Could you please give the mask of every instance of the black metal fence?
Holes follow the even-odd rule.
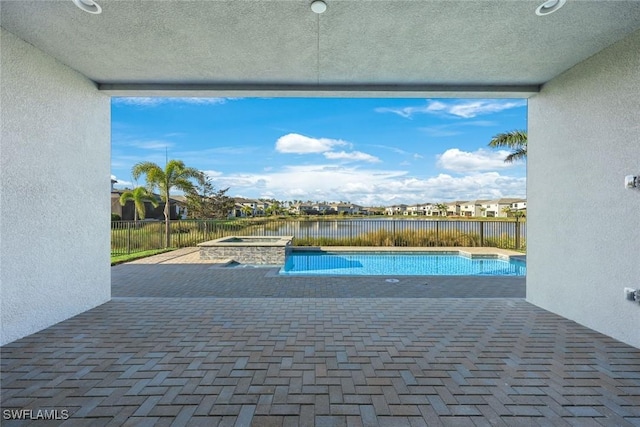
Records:
[[[487,246],[520,250],[525,249],[526,223],[521,221],[443,220],[421,219],[370,219],[366,218],[348,219],[266,219],[255,219],[226,221],[216,220],[187,220],[171,221],[171,247],[182,247],[193,246],[202,242],[232,235],[241,235],[294,236],[294,245],[373,246]],[[113,221],[112,225],[111,238],[111,255],[118,255],[163,248],[165,244],[165,223],[158,221]]]

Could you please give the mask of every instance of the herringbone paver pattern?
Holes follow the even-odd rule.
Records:
[[[533,306],[521,299],[377,298],[154,298],[117,298],[108,303],[2,348],[2,409],[67,409],[72,417],[65,421],[4,421],[2,425],[129,426],[278,426],[282,425],[323,426],[447,426],[452,425],[521,426],[640,426],[640,351]]]

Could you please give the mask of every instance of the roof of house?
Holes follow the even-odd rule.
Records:
[[[484,202],[482,203],[493,204],[508,204],[525,201],[525,199],[517,198],[501,198],[499,199],[495,199]]]

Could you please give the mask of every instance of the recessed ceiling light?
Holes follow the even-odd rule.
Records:
[[[92,0],[72,0],[75,5],[82,10],[89,13],[94,14],[100,14],[102,11],[101,7],[95,2]]]
[[[536,9],[536,13],[538,16],[542,16],[550,14],[554,12],[563,7],[567,0],[548,0],[542,4]]]
[[[320,0],[316,0],[311,3],[311,10],[316,13],[320,14],[326,11],[327,7],[326,3],[324,1]]]

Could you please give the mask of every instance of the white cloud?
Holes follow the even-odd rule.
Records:
[[[212,178],[218,177],[223,175],[223,173],[219,171],[211,170],[203,170],[202,172],[209,177]]]
[[[213,98],[191,97],[114,97],[111,101],[115,104],[131,105],[149,107],[153,107],[165,104],[184,104],[207,105],[223,104],[235,98]]]
[[[323,153],[326,158],[332,160],[360,161],[363,161],[373,163],[377,163],[381,161],[378,157],[365,153],[359,151],[347,152],[343,151],[337,152],[328,151]]]
[[[422,159],[424,156],[418,153],[412,153],[408,151],[395,147],[391,146],[376,144],[371,144],[370,146],[387,150],[389,150],[397,154],[410,157],[414,159]]]
[[[508,109],[526,106],[526,100],[515,100],[511,101],[501,100],[477,100],[451,106],[450,108],[446,110],[449,114],[464,118],[470,118],[485,114],[489,114],[503,111]]]
[[[378,157],[359,151],[332,151],[336,147],[351,146],[353,145],[343,140],[326,138],[314,138],[295,133],[290,133],[281,137],[276,141],[275,150],[281,153],[308,154],[317,154],[322,153],[328,160],[358,161],[362,161],[372,163],[376,163],[381,161]]]
[[[409,177],[404,170],[381,170],[344,166],[324,165],[284,166],[275,171],[247,174],[222,175],[215,178],[214,185],[223,188],[231,186],[230,194],[243,194],[249,197],[258,197],[267,193],[280,200],[304,199],[319,200],[346,200],[363,205],[370,206],[387,205],[397,203],[405,203],[409,204],[455,200],[488,199],[511,196],[524,198],[526,189],[526,178],[506,176],[496,172],[473,172],[465,176],[453,176],[446,173],[431,177]]]
[[[290,133],[281,137],[277,140],[275,145],[276,151],[283,153],[310,154],[308,153],[323,153],[331,150],[337,146],[350,146],[347,142],[340,140],[325,138],[313,138],[294,133]]]
[[[418,107],[391,108],[383,107],[385,108],[376,108],[375,111],[380,113],[384,113],[388,112],[396,114],[402,117],[411,119],[414,114],[421,113],[428,113],[428,106],[420,106]]]
[[[477,171],[483,171],[508,168],[516,166],[513,164],[504,162],[505,157],[510,153],[503,150],[495,151],[491,151],[480,149],[474,152],[470,152],[462,151],[457,148],[447,149],[443,154],[438,156],[437,166],[443,169],[461,173],[465,173]]]
[[[522,107],[527,105],[526,100],[522,100],[516,99],[512,100],[490,99],[476,99],[472,100],[465,100],[446,102],[431,100],[427,100],[427,105],[417,106],[412,106],[400,108],[378,108],[374,111],[383,113],[388,112],[396,114],[402,117],[411,119],[415,114],[432,114],[444,116],[451,116],[461,118],[472,118],[481,115],[495,113],[514,108]]]

